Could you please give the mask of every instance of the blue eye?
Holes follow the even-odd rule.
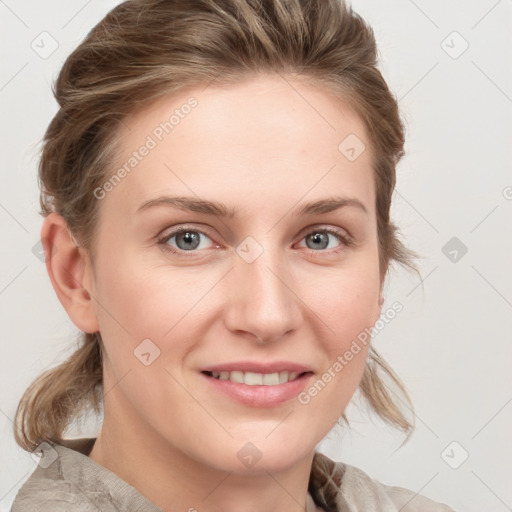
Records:
[[[167,235],[158,242],[163,245],[163,248],[174,253],[179,253],[192,252],[198,249],[205,248],[203,247],[199,247],[201,243],[201,237],[211,238],[201,231],[194,229],[181,228],[174,231]],[[168,242],[173,239],[175,239],[175,243],[177,247],[170,246]]]
[[[351,237],[344,232],[333,229],[315,229],[308,232],[301,240],[306,240],[308,253],[315,257],[325,256],[333,253],[337,253],[343,250],[347,247],[353,244]],[[162,238],[158,240],[163,250],[181,256],[190,257],[197,256],[197,252],[208,247],[201,247],[201,240],[203,237],[211,241],[211,239],[207,234],[202,231],[192,228],[182,227],[167,234]],[[339,246],[326,251],[330,243],[329,236],[336,238],[340,242]],[[174,246],[168,243],[175,238]],[[220,247],[216,243],[215,247]]]
[[[306,242],[311,241],[313,248],[316,244],[316,248],[321,249],[326,249],[329,244],[329,237],[332,236],[336,238],[343,243],[341,245],[348,245],[349,242],[346,236],[335,230],[329,229],[321,229],[312,231],[303,238]],[[314,252],[318,252],[317,250],[313,249]],[[311,249],[311,246],[307,247]],[[333,252],[337,252],[336,250]]]

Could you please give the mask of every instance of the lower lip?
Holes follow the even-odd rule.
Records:
[[[264,408],[276,406],[296,397],[305,387],[312,374],[309,372],[289,382],[276,385],[249,385],[228,380],[222,380],[214,378],[202,373],[201,374],[215,389],[223,393],[229,397],[241,403],[254,407]]]

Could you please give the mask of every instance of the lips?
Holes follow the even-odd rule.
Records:
[[[246,405],[254,407],[271,407],[279,405],[293,398],[303,390],[313,373],[307,366],[291,362],[260,363],[252,362],[234,362],[215,365],[201,370],[201,374],[205,377],[214,389],[229,397]]]
[[[304,372],[313,371],[309,367],[298,363],[282,361],[265,363],[259,362],[240,361],[238,362],[226,363],[209,366],[202,369],[205,372],[221,372],[226,371],[230,372],[235,371],[260,373],[265,374],[288,371],[286,372],[295,372],[299,374]]]
[[[309,368],[303,365],[291,362],[281,362],[265,363],[241,361],[241,362],[226,363],[208,367],[201,372],[216,379],[229,381],[253,386],[256,385],[277,385],[289,382],[306,373],[310,372]]]

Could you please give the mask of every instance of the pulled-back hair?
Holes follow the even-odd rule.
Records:
[[[381,280],[385,277],[392,260],[413,269],[412,254],[399,240],[396,227],[390,219],[390,205],[396,178],[395,166],[403,154],[404,132],[396,101],[377,67],[377,51],[373,31],[364,21],[340,0],[127,0],[111,10],[90,32],[66,60],[52,89],[60,108],[45,133],[39,167],[41,216],[55,211],[64,218],[76,243],[87,251],[94,263],[95,236],[99,217],[99,202],[92,193],[110,177],[119,143],[118,134],[123,119],[161,97],[185,87],[215,82],[220,85],[246,80],[260,73],[278,73],[284,76],[301,76],[348,102],[364,122],[372,148]],[[18,406],[14,432],[17,443],[26,450],[32,450],[44,441],[60,442],[68,425],[82,412],[91,408],[100,413],[103,398],[102,343],[100,333],[82,333],[79,347],[66,361],[40,375],[25,392]],[[413,429],[387,386],[392,384],[412,408],[409,398],[401,381],[371,346],[360,386],[361,394],[383,420],[407,433]]]

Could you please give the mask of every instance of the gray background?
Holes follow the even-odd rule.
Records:
[[[387,283],[385,309],[398,299],[405,309],[375,337],[374,343],[406,383],[415,405],[417,430],[410,441],[400,449],[403,437],[353,403],[348,408],[353,430],[335,429],[318,447],[329,456],[357,466],[384,483],[406,487],[446,503],[458,511],[512,510],[511,464],[512,388],[510,384],[512,309],[512,184],[511,161],[512,65],[511,0],[427,2],[427,0],[355,1],[351,5],[373,26],[378,40],[383,74],[398,97],[407,129],[407,155],[400,164],[393,214],[409,246],[421,254],[422,286],[416,276],[398,269]],[[8,510],[17,491],[35,467],[37,461],[14,444],[12,419],[23,391],[39,373],[60,361],[74,350],[77,330],[66,315],[51,286],[44,264],[32,251],[39,240],[40,222],[36,176],[37,152],[42,135],[57,107],[49,88],[64,60],[90,29],[118,2],[101,0],[48,2],[0,0],[1,48],[0,92],[2,161],[0,197],[1,248],[0,303],[2,319],[0,410],[0,512]],[[76,435],[95,435],[94,424],[89,425]]]

